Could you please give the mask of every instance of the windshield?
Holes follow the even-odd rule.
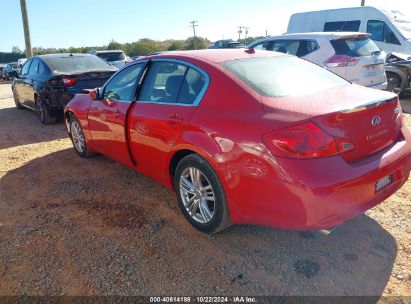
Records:
[[[70,57],[48,58],[43,59],[51,69],[53,73],[70,73],[70,74],[88,71],[95,71],[116,70],[116,68],[112,66],[103,60],[95,56],[90,55],[88,56],[76,56]]]
[[[314,64],[296,57],[286,56],[271,57],[244,59],[223,62],[219,64],[229,71],[245,83],[251,88],[261,95],[268,97],[277,97],[306,95],[326,89],[334,88],[350,84],[346,80]]]
[[[410,40],[411,38],[411,21],[407,20],[404,20],[394,19],[392,22],[406,39]]]
[[[369,56],[376,52],[380,51],[379,47],[369,38],[348,38],[344,39],[339,39],[330,41],[335,51],[336,55],[347,55],[352,57]]]
[[[104,53],[98,53],[97,56],[109,62],[124,60],[125,60],[125,54],[122,52],[108,52]]]

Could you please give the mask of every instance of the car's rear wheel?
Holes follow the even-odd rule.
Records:
[[[16,108],[20,110],[24,108],[23,107],[20,103],[19,100],[18,95],[15,88],[12,89],[13,95],[13,96]]]
[[[174,185],[180,207],[184,215],[191,224],[200,231],[207,233],[217,233],[231,226],[224,190],[220,181],[217,175],[209,163],[203,158],[196,154],[192,154],[183,158],[177,166],[174,178]]]
[[[43,99],[38,96],[36,96],[35,99],[35,105],[39,115],[40,122],[44,124],[52,124],[56,122],[56,117],[55,117],[51,115],[49,110]]]
[[[82,157],[88,157],[92,155],[93,154],[89,152],[85,136],[79,121],[78,120],[74,115],[72,115],[69,121],[70,135],[71,141],[72,139],[73,146],[78,155]]]

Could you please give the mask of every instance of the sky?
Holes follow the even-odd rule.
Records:
[[[112,39],[121,43],[137,41],[142,38],[150,38],[155,40],[176,39],[185,39],[194,34],[189,26],[189,21],[198,20],[197,35],[207,38],[212,41],[231,38],[238,39],[237,26],[249,26],[248,36],[265,36],[266,32],[270,35],[282,34],[286,31],[289,18],[292,13],[314,10],[359,6],[362,0],[153,0],[149,1],[133,0],[26,0],[28,9],[31,39],[32,47],[52,47],[61,48],[65,47],[98,46],[107,45]],[[21,13],[19,0],[0,0],[1,23],[0,30],[0,51],[10,52],[13,46],[17,46],[23,51],[25,47]],[[392,8],[411,11],[411,0],[366,0],[366,4],[375,6]]]

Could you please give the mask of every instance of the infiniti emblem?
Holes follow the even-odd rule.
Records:
[[[381,118],[378,116],[374,116],[371,120],[371,124],[374,126],[376,126],[380,125],[381,121]]]

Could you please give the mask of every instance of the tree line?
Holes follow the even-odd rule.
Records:
[[[86,53],[92,50],[108,50],[121,49],[129,56],[142,56],[157,52],[163,51],[186,50],[201,49],[206,49],[212,42],[206,38],[200,37],[190,37],[184,40],[168,39],[163,41],[155,40],[147,38],[143,38],[131,43],[121,43],[111,40],[107,45],[101,46],[72,47],[66,48],[53,48],[33,47],[32,50],[34,55],[41,55],[53,53]],[[25,57],[24,53],[25,52],[14,46],[11,53],[0,53],[0,62],[8,62],[17,61],[17,59]],[[246,43],[248,44],[262,37],[248,37]],[[243,39],[238,41],[244,43]]]

